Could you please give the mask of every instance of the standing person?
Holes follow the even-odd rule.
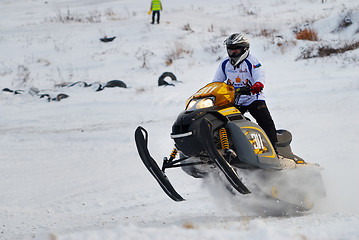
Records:
[[[264,96],[262,91],[265,83],[265,75],[262,67],[257,58],[250,54],[249,51],[250,44],[247,38],[240,33],[236,33],[229,36],[224,42],[226,46],[228,56],[221,63],[216,72],[213,82],[225,82],[234,86],[237,93],[241,87],[249,87],[252,95],[247,95],[235,96],[234,104],[239,110],[243,114],[248,111],[256,120],[258,124],[266,133],[275,149],[277,140],[276,130],[274,122],[267,107]]]
[[[157,24],[159,24],[160,20],[160,12],[162,9],[162,5],[160,0],[152,0],[151,4],[151,8],[150,9],[152,12],[152,22],[150,23],[154,24],[155,20],[155,16],[157,15]]]

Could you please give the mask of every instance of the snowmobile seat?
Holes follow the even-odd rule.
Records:
[[[282,129],[281,130],[277,130],[277,139],[278,141],[276,145],[278,146],[276,147],[284,147],[289,146],[292,140],[292,135],[289,131]]]

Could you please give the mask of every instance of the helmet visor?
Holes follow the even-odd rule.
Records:
[[[228,47],[227,50],[227,54],[228,52],[229,57],[234,58],[241,56],[244,52],[244,49],[242,48],[232,48]]]

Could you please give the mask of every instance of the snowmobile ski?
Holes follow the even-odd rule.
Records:
[[[146,167],[153,176],[157,181],[163,190],[169,197],[175,201],[183,201],[186,200],[182,198],[176,191],[168,179],[165,173],[161,170],[156,162],[151,156],[148,149],[147,144],[148,146],[148,134],[146,130],[142,127],[140,126],[136,128],[135,135],[135,140],[137,148],[138,151],[141,159]]]
[[[233,187],[234,188],[239,192],[243,194],[247,194],[251,193],[247,187],[242,183],[238,176],[236,172],[217,150],[215,144],[214,144],[212,135],[206,119],[203,119],[201,123],[200,124],[200,131],[202,135],[202,141],[207,153],[211,159],[219,168],[225,175],[227,179]]]

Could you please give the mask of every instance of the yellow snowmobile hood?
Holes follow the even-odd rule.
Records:
[[[186,106],[188,106],[189,102],[193,99],[199,99],[209,97],[215,97],[215,106],[219,106],[221,107],[226,106],[233,105],[234,101],[235,94],[235,90],[233,86],[222,82],[213,82],[208,84],[204,87],[200,89],[194,94],[186,101]]]

